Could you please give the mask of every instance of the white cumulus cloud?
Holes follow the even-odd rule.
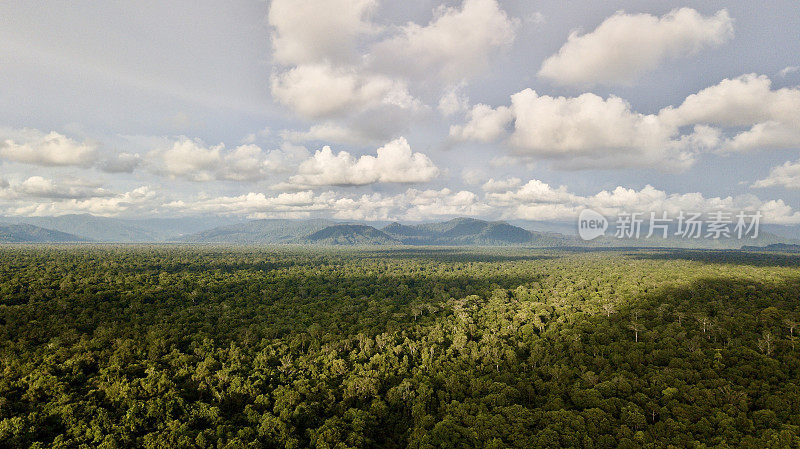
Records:
[[[429,96],[489,68],[492,57],[513,43],[518,20],[509,17],[496,0],[465,0],[458,6],[442,6],[435,10],[433,19],[425,25],[410,22],[400,26],[377,24],[370,17],[377,4],[374,0],[274,0],[271,7],[269,21],[273,28],[272,40],[277,66],[271,78],[270,87],[274,100],[306,119],[324,119],[336,126],[353,130],[352,134],[361,134],[361,143],[392,138],[402,134],[410,122],[431,108],[416,95]],[[463,110],[467,103],[455,93],[444,92],[440,110],[447,116]],[[309,131],[332,131],[328,128]]]
[[[190,200],[172,201],[164,206],[170,209],[183,212],[246,215],[253,217],[298,217],[325,216],[350,220],[427,220],[458,216],[529,220],[574,222],[582,209],[590,208],[610,217],[626,212],[640,212],[646,219],[651,211],[659,215],[666,211],[670,217],[675,217],[681,212],[697,212],[708,215],[721,211],[730,214],[763,212],[762,222],[780,224],[800,224],[800,213],[781,199],[763,201],[753,195],[745,195],[722,197],[707,197],[699,192],[681,194],[665,192],[648,184],[639,190],[622,186],[588,195],[580,195],[570,192],[566,186],[555,187],[534,178],[524,183],[511,179],[505,191],[497,183],[482,195],[466,190],[455,191],[448,188],[422,190],[410,188],[403,192],[394,194],[381,193],[353,194],[337,191],[327,191],[317,194],[310,190],[268,196],[262,193],[251,192],[243,195],[218,197],[204,196]]]
[[[788,161],[783,164],[772,169],[766,178],[757,181],[751,186],[756,188],[781,187],[788,189],[800,189],[800,160],[794,162]]]
[[[509,219],[573,221],[583,208],[590,208],[610,217],[626,212],[637,212],[645,214],[667,212],[668,216],[675,217],[681,212],[698,212],[704,214],[712,214],[719,211],[734,214],[744,211],[748,213],[763,212],[763,222],[781,224],[800,224],[800,213],[781,200],[763,201],[752,195],[746,195],[722,197],[706,197],[700,192],[681,194],[669,193],[649,185],[638,190],[621,186],[608,190],[603,190],[593,195],[579,195],[569,192],[565,186],[554,188],[546,183],[534,179],[519,187],[505,192],[491,192],[486,194],[486,202],[496,214]]]
[[[569,169],[597,168],[651,167],[666,171],[680,171],[693,165],[698,153],[706,151],[737,151],[742,152],[771,148],[783,149],[800,147],[800,87],[773,89],[768,77],[749,74],[721,82],[689,96],[678,106],[668,106],[653,115],[636,112],[626,100],[615,96],[604,98],[590,92],[573,97],[542,95],[529,88],[512,95],[510,106],[475,105],[468,113],[464,125],[451,125],[450,136],[455,139],[491,142],[502,139],[516,156],[555,159],[557,167]]]
[[[371,33],[375,28],[368,20],[371,12],[377,4],[377,0],[272,0],[268,20],[273,29],[272,39],[275,59],[282,64],[300,64],[327,60],[332,62],[343,61],[351,61],[356,57],[355,48],[359,36],[366,33]]]
[[[39,202],[26,202],[7,209],[7,213],[11,215],[30,216],[53,216],[76,213],[87,213],[102,216],[116,216],[124,213],[141,212],[153,213],[157,211],[160,205],[157,200],[158,196],[154,190],[147,186],[142,186],[127,192],[119,194],[111,194],[86,198],[73,198],[55,201]]]
[[[789,148],[800,146],[800,88],[784,88],[773,90],[771,80],[764,75],[748,74],[736,78],[723,80],[716,85],[704,89],[687,97],[681,105],[676,108],[668,107],[661,111],[660,115],[664,121],[676,126],[700,123],[725,127],[751,127],[720,143],[723,150],[736,151],[747,151],[764,148]]]
[[[377,183],[418,183],[430,181],[439,174],[439,170],[426,154],[413,152],[406,139],[401,137],[377,149],[375,156],[365,155],[357,158],[345,151],[334,153],[328,145],[318,151],[309,159],[300,164],[297,174],[289,178],[289,184],[300,187],[317,186],[350,186]]]
[[[509,46],[514,40],[518,20],[509,17],[496,0],[465,0],[459,8],[441,6],[436,12],[436,16],[430,23],[424,26],[414,23],[406,24],[398,35],[376,44],[372,49],[371,56],[374,65],[390,72],[413,76],[437,74],[445,80],[461,80],[486,69],[493,53]]]
[[[112,196],[111,192],[103,188],[84,185],[86,183],[78,182],[57,182],[51,179],[40,176],[31,176],[20,183],[10,188],[20,197],[48,198],[52,199],[65,198],[82,198],[105,197]]]
[[[34,129],[27,128],[22,130],[0,129],[0,157],[9,161],[44,166],[81,166],[88,167],[97,161],[97,148],[95,144],[77,141],[55,131],[47,133]]]
[[[506,127],[514,118],[514,113],[510,108],[502,106],[494,108],[484,104],[477,104],[470,109],[467,114],[467,123],[463,125],[452,125],[449,132],[450,136],[458,140],[473,140],[483,142],[489,142],[495,140],[506,133]]]
[[[495,108],[481,104],[474,106],[468,115],[466,125],[451,125],[450,135],[456,139],[490,142],[505,136],[509,137],[506,142],[517,156],[543,157],[557,160],[565,168],[656,166],[666,170],[679,170],[692,164],[694,160],[691,152],[685,150],[686,142],[670,140],[678,129],[665,125],[657,116],[643,114],[633,111],[628,103],[620,98],[612,96],[606,99],[591,93],[586,93],[576,97],[556,97],[541,95],[529,88],[511,96],[511,107],[502,106]],[[509,136],[506,129],[513,122],[512,131]]]
[[[244,144],[228,150],[223,143],[208,147],[201,140],[182,137],[174,141],[170,141],[147,154],[148,167],[157,174],[199,182],[210,181],[256,181],[264,179],[272,172],[286,172],[296,165],[298,160],[307,155],[306,148],[288,145],[279,150],[265,151],[255,144]]]
[[[404,109],[413,109],[419,106],[419,102],[409,94],[405,83],[380,75],[368,74],[353,68],[337,68],[325,63],[301,65],[273,76],[271,84],[273,96],[279,101],[303,116],[311,118],[330,117],[344,114],[381,105],[389,105]]]
[[[629,14],[619,12],[606,19],[593,31],[582,35],[574,31],[558,52],[545,60],[538,74],[560,84],[584,86],[588,85],[626,83],[634,80],[643,73],[657,68],[663,61],[695,54],[704,49],[721,45],[733,38],[733,20],[724,8],[712,16],[704,16],[692,8],[680,8],[660,17],[647,14]]]

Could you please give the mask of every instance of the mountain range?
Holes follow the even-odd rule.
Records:
[[[552,246],[562,246],[573,238],[557,234],[533,232],[504,222],[492,222],[468,218],[456,218],[448,221],[441,222],[406,225],[394,222],[382,227],[361,223],[344,223],[321,219],[309,220],[257,220],[220,227],[184,237],[180,241],[189,243],[282,243],[328,245],[428,245],[451,246],[483,245],[490,246],[517,245]]]
[[[565,223],[548,225],[544,222],[516,222],[530,229],[503,221],[487,221],[470,218],[455,218],[447,221],[411,224],[378,222],[345,222],[326,219],[262,219],[245,221],[221,217],[199,217],[152,219],[122,219],[81,214],[52,217],[0,217],[0,243],[47,242],[183,243],[192,244],[273,244],[332,245],[528,246],[533,247],[657,247],[738,249],[745,245],[750,249],[780,250],[781,244],[790,245],[800,244],[797,239],[764,231],[755,239],[740,240],[733,238],[715,240],[682,238],[674,236],[672,231],[667,239],[617,239],[608,233],[603,237],[587,242],[580,240]]]
[[[0,243],[44,243],[67,242],[88,242],[88,239],[71,234],[27,224],[0,224]]]
[[[174,239],[179,242],[194,243],[225,243],[248,244],[267,244],[296,243],[297,239],[310,235],[327,227],[339,224],[335,221],[324,219],[294,220],[283,219],[261,219],[215,227]]]
[[[469,218],[457,218],[445,222],[404,225],[394,222],[383,228],[383,232],[406,245],[484,245],[488,246],[507,245],[522,245],[557,246],[563,245],[565,236],[561,235],[534,232],[499,221],[490,222]]]
[[[211,217],[171,218],[137,219],[123,219],[111,217],[101,217],[88,214],[70,214],[59,216],[31,217],[0,217],[0,223],[13,224],[25,224],[74,235],[84,240],[100,242],[131,243],[162,242],[176,240],[185,235],[192,234],[215,227],[239,221],[228,218]]]

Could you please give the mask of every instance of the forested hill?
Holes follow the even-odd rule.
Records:
[[[66,242],[85,242],[90,240],[81,237],[66,233],[26,224],[0,224],[0,242],[5,243],[43,243]]]
[[[189,243],[232,243],[251,244],[296,243],[298,239],[308,236],[320,230],[338,223],[331,220],[322,219],[300,220],[278,219],[261,219],[218,227],[187,236],[177,240]]]
[[[405,244],[416,245],[506,245],[544,243],[544,238],[542,234],[533,232],[499,221],[491,222],[469,218],[457,218],[445,222],[420,224],[416,225],[404,225],[394,222],[382,230]],[[563,244],[564,239],[552,237],[547,243],[556,245]]]
[[[311,243],[329,245],[371,245],[400,244],[401,242],[382,231],[371,226],[348,224],[341,224],[327,227],[308,236],[300,241]]]

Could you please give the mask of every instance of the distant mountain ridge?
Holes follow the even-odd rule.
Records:
[[[518,245],[534,243],[543,235],[500,221],[491,222],[470,218],[456,218],[445,222],[429,223],[414,225],[403,225],[395,222],[385,227],[382,231],[405,244],[414,245]]]
[[[327,245],[372,245],[401,244],[400,240],[394,238],[388,234],[371,226],[354,224],[338,224],[323,228],[302,239],[304,242]]]
[[[629,239],[619,239],[613,236],[613,232],[607,232],[606,236],[590,241],[584,241],[573,235],[565,235],[560,233],[531,231],[504,221],[489,221],[461,217],[445,221],[414,224],[390,223],[382,228],[362,223],[346,223],[323,219],[301,220],[283,220],[279,219],[257,220],[217,228],[184,237],[178,241],[190,243],[279,244],[336,245],[483,246],[579,247],[592,248],[617,247],[664,247],[687,248],[738,249],[742,246],[742,241],[737,239],[684,239],[671,235],[666,239],[649,238]],[[797,243],[790,239],[763,232],[752,244],[763,245],[775,243]]]
[[[27,224],[0,224],[0,243],[52,243],[75,242],[87,242],[91,240],[70,234]]]
[[[670,231],[668,239],[646,238],[647,233],[644,228],[640,239],[620,239],[615,237],[612,228],[604,236],[587,242],[568,232],[566,223],[555,223],[547,227],[540,222],[530,222],[538,231],[524,228],[505,221],[489,221],[462,217],[439,222],[408,224],[397,222],[346,222],[329,219],[260,219],[244,221],[235,218],[217,217],[153,218],[131,219],[95,216],[84,214],[52,217],[0,217],[0,224],[32,227],[7,228],[0,242],[79,242],[148,243],[170,242],[174,243],[255,244],[354,245],[511,246],[601,248],[638,247],[730,249],[740,249],[746,244],[746,250],[779,251],[794,251],[789,247],[772,249],[768,245],[798,245],[800,241],[789,236],[795,228],[780,229],[784,236],[762,231],[756,239],[698,239],[680,238]]]
[[[239,243],[287,243],[333,245],[438,245],[442,246],[481,245],[492,246],[538,244],[563,245],[562,240],[555,237],[533,232],[502,222],[492,222],[468,218],[457,218],[443,222],[426,223],[414,225],[406,225],[394,222],[381,228],[361,223],[339,223],[328,220],[306,220],[302,221],[282,220],[257,220],[237,225],[214,229],[189,236],[181,240],[188,242]]]
[[[548,240],[542,234],[533,232],[502,222],[491,222],[469,218],[456,218],[449,221],[411,225],[406,225],[394,222],[380,229],[363,223],[344,223],[321,219],[311,220],[254,220],[249,222],[212,229],[182,238],[181,242],[208,243],[259,243],[263,244],[284,243],[333,245],[441,245],[445,246],[466,245],[517,245],[528,244]],[[557,245],[561,242],[551,237],[550,243]]]
[[[141,219],[126,219],[111,217],[103,217],[86,214],[70,214],[58,216],[30,217],[0,217],[0,222],[12,224],[26,224],[74,235],[84,239],[100,242],[130,243],[159,242],[177,239],[186,234],[193,234],[203,230],[229,223],[234,220],[215,217],[191,218],[163,218]]]
[[[795,253],[800,253],[800,244],[775,243],[762,246],[758,246],[748,245],[742,246],[741,250],[748,251],[776,252]]]
[[[335,221],[324,219],[296,220],[282,219],[261,219],[223,226],[210,229],[183,237],[175,241],[190,243],[221,243],[258,244],[295,243],[298,239],[316,232],[330,226],[337,224]]]

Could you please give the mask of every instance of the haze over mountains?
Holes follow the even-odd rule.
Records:
[[[457,218],[443,222],[406,225],[396,222],[386,225],[349,222],[338,222],[324,219],[298,220],[269,219],[257,220],[220,227],[184,237],[179,241],[195,243],[283,243],[337,245],[381,245],[385,244],[406,245],[518,245],[541,243],[548,243],[556,245],[569,237],[561,235],[554,237],[542,233],[534,232],[503,222],[491,222],[467,218]]]
[[[219,244],[261,244],[350,245],[517,246],[546,247],[658,247],[736,249],[746,246],[750,249],[772,245],[795,245],[800,243],[797,239],[764,231],[755,239],[687,239],[671,234],[668,238],[617,239],[610,230],[605,236],[586,242],[569,233],[569,223],[522,223],[529,229],[502,221],[487,221],[470,218],[456,218],[446,221],[414,224],[363,222],[345,222],[326,219],[269,219],[247,220],[219,217],[203,217],[152,219],[120,219],[83,214],[54,217],[0,217],[0,243],[89,242]],[[564,232],[553,232],[546,229],[563,229]]]
[[[142,242],[163,242],[177,239],[184,235],[193,234],[207,229],[242,220],[216,217],[166,218],[138,219],[126,219],[96,216],[88,214],[68,214],[70,215],[39,217],[0,217],[0,223],[11,224],[25,224],[74,235],[83,240],[101,242],[137,243]]]
[[[248,244],[271,244],[290,243],[298,238],[310,235],[329,226],[337,224],[334,220],[325,219],[292,220],[288,219],[260,219],[214,227],[175,239],[187,243],[225,243]]]
[[[45,243],[68,242],[86,242],[91,240],[78,236],[58,231],[43,228],[27,224],[0,224],[0,243]]]

